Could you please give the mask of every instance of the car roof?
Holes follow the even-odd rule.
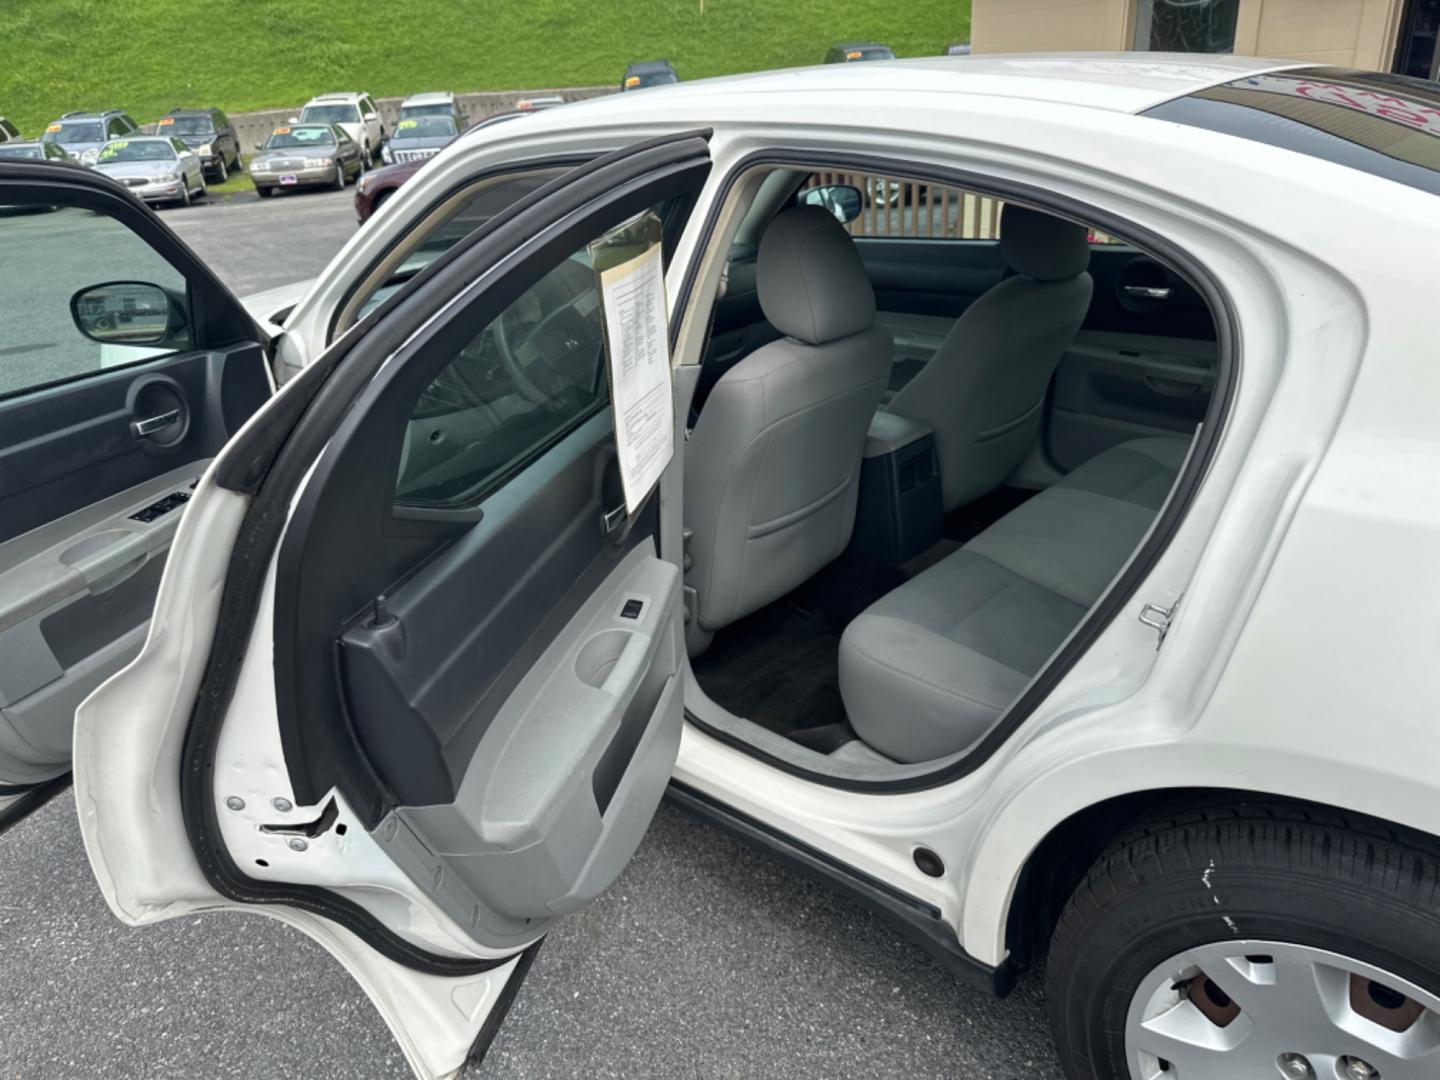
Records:
[[[854,41],[850,42],[837,42],[831,48],[838,49],[851,49],[880,48],[889,49],[890,47],[881,43],[873,41]]]
[[[99,111],[73,111],[62,114],[58,122],[63,122],[75,120],[96,120],[111,116],[126,113],[123,109],[116,108]]]
[[[1300,62],[1223,54],[1075,53],[927,57],[876,61],[861,65],[817,65],[682,82],[646,99],[647,120],[705,116],[706,106],[753,95],[817,94],[851,91],[893,95],[902,109],[911,97],[917,105],[951,94],[957,103],[969,96],[1001,97],[1135,113],[1177,97],[1253,74],[1306,66]],[[568,104],[556,126],[573,125],[578,110],[597,121],[613,114],[616,123],[637,118],[642,107],[631,98],[613,94]]]
[[[365,96],[365,92],[330,92],[314,96],[306,105],[326,102],[353,102]]]
[[[447,91],[422,92],[409,95],[402,101],[402,108],[407,105],[447,103],[453,102],[454,98],[453,92]]]
[[[654,60],[630,63],[626,69],[629,72],[636,72],[652,70],[667,70],[673,68],[670,60],[660,59]]]
[[[221,111],[218,107],[181,107],[179,108],[174,108],[163,114],[167,116],[208,115]]]

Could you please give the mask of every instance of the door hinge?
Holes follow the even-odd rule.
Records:
[[[1139,622],[1157,632],[1157,638],[1156,647],[1157,651],[1163,643],[1177,611],[1183,594],[1167,607],[1152,603],[1146,603],[1142,608],[1138,616]]]

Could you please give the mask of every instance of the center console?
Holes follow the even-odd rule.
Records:
[[[941,539],[943,524],[942,494],[933,431],[928,425],[901,415],[878,411],[870,424],[861,469],[858,501],[851,550],[896,566],[922,553]]]

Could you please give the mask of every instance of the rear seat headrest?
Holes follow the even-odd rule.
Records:
[[[1006,204],[1001,212],[1000,245],[1008,265],[1022,276],[1043,282],[1058,281],[1074,277],[1087,269],[1090,255],[1087,231],[1084,226],[1051,215],[1013,204]]]
[[[830,212],[814,205],[787,209],[773,219],[762,237],[757,257],[757,292],[764,317],[785,336],[816,346],[863,331],[873,324],[876,310],[874,292],[854,243],[842,225]]]

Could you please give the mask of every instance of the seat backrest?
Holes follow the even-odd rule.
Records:
[[[1027,455],[1039,435],[1045,394],[1058,362],[1081,326],[1090,305],[1093,284],[1088,274],[1089,246],[1084,226],[1019,206],[1006,205],[1001,220],[1001,249],[1015,275],[998,283],[968,307],[926,366],[891,399],[886,410],[925,422],[934,430],[946,511],[969,502],[999,486]]]
[[[875,297],[854,244],[834,216],[819,207],[799,207],[778,214],[762,238],[757,258],[757,291],[764,315],[784,336],[738,362],[716,383],[687,442],[685,453],[685,523],[690,532],[688,584],[696,588],[696,616],[701,629],[714,631],[783,596],[840,554],[849,542],[854,522],[860,463],[867,431],[889,377],[893,347],[889,334],[875,325]]]

